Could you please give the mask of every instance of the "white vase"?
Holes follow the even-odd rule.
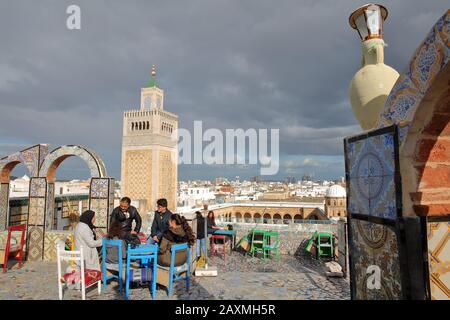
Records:
[[[362,68],[356,73],[351,81],[349,89],[349,96],[352,109],[360,125],[363,130],[369,130],[377,127],[380,120],[380,116],[384,108],[385,103],[390,92],[399,76],[399,73],[391,67],[384,64],[384,41],[381,39],[370,39],[362,43]]]

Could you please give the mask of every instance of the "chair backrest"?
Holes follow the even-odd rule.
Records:
[[[158,249],[158,245],[154,244],[142,244],[135,248],[131,248],[131,244],[128,244],[127,251],[127,257],[131,258],[130,259],[130,260],[134,260],[144,258],[149,256],[150,255],[157,255]]]
[[[118,247],[118,257],[122,257],[122,248],[123,244],[122,241],[124,240],[116,239],[109,239],[105,237],[103,237],[102,242],[102,255],[103,259],[101,260],[105,261],[107,256],[107,247]]]
[[[23,248],[25,236],[26,228],[26,224],[20,224],[22,225],[17,225],[8,227],[8,234],[7,239],[6,248],[9,248],[10,246],[11,241],[12,233],[16,231],[20,231],[21,233],[21,240],[20,244],[22,247]]]
[[[265,240],[267,239],[268,241],[272,236],[275,240],[275,243],[272,245],[277,246],[278,246],[279,242],[279,234],[280,233],[276,232],[269,231],[264,234]]]
[[[180,244],[173,244],[171,247],[171,267],[174,267],[175,265],[175,258],[176,252],[184,250],[187,250],[188,256],[188,261],[187,259],[188,266],[190,263],[190,250],[188,244],[189,243],[184,243]]]
[[[267,231],[255,229],[252,230],[252,239],[253,241],[256,237],[260,237],[262,241],[264,237],[264,236],[266,232]]]

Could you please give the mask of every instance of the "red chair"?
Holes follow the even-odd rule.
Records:
[[[214,256],[215,253],[219,253],[223,255],[223,258],[226,263],[226,249],[228,244],[227,239],[228,239],[226,236],[222,235],[212,235],[211,238],[211,256]]]
[[[23,266],[22,265],[23,254],[24,244],[25,239],[26,225],[20,225],[8,227],[8,234],[7,239],[6,246],[0,249],[0,264],[3,264],[3,272],[6,273],[7,269],[8,260],[13,258],[19,261],[19,267]],[[21,231],[21,243],[11,244],[11,237],[13,231]]]

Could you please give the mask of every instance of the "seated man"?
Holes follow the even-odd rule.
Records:
[[[123,197],[120,201],[120,206],[114,209],[111,214],[110,223],[111,225],[116,221],[121,224],[121,231],[124,233],[131,233],[131,235],[136,235],[140,232],[142,221],[140,214],[134,206],[131,206],[131,199],[128,197]],[[132,230],[132,224],[134,220],[136,224],[134,230]]]
[[[147,243],[151,244],[160,243],[163,233],[169,229],[169,220],[173,212],[167,209],[168,204],[166,199],[162,198],[162,199],[157,200],[157,209],[154,214],[154,217],[151,228],[151,233]]]

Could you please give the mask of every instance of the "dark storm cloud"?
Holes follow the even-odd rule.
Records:
[[[288,173],[282,156],[342,156],[342,137],[359,132],[359,128],[350,108],[347,97],[348,83],[360,65],[360,45],[356,32],[349,27],[347,20],[350,13],[365,1],[298,1],[230,1],[72,1],[3,1],[0,5],[0,142],[7,145],[46,142],[54,146],[62,144],[82,144],[94,149],[103,157],[111,175],[120,178],[120,152],[123,111],[139,106],[139,90],[149,79],[151,64],[157,64],[158,81],[165,91],[165,108],[180,115],[180,127],[191,128],[193,120],[203,120],[203,128],[280,128],[281,175]],[[448,1],[383,1],[390,13],[385,25],[386,63],[401,71],[436,20],[448,9]],[[66,28],[66,7],[71,4],[80,5],[82,12],[82,30],[72,32]],[[317,162],[332,176],[343,175],[343,165],[330,158],[329,162]],[[180,178],[190,177],[189,167],[180,167]],[[205,168],[192,168],[192,176],[201,175]],[[235,174],[232,167],[227,167],[217,173]],[[0,149],[3,155],[13,148],[5,146]],[[297,171],[305,168],[301,163]]]

